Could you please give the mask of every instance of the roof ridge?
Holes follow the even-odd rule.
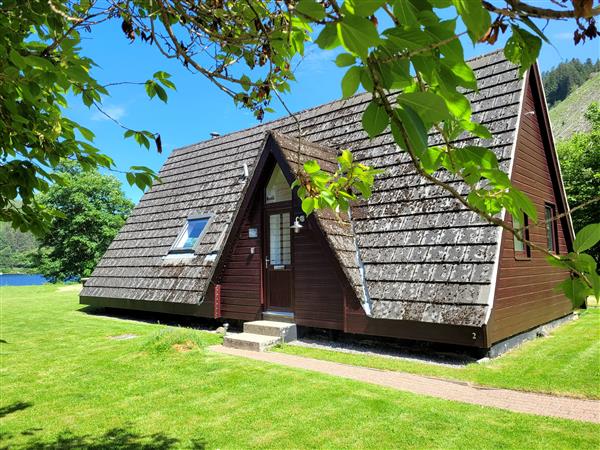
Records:
[[[261,126],[268,127],[277,122],[289,119],[294,115],[297,116],[304,114],[310,111],[325,107],[336,103],[351,100],[361,96],[366,96],[369,92],[360,92],[348,98],[337,99],[293,112],[292,115],[289,114],[272,120],[236,130],[215,138],[205,139],[182,147],[174,148],[171,153],[182,150],[208,142],[214,141],[224,137],[231,136],[238,133],[243,133]],[[501,48],[466,60],[466,63],[470,63],[490,56],[503,51]]]

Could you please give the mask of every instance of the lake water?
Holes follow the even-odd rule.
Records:
[[[39,274],[0,274],[0,286],[20,286],[37,285],[41,285],[47,282],[46,278]]]

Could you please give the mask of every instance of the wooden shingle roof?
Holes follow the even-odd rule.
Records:
[[[376,181],[371,199],[352,208],[352,222],[340,222],[326,212],[318,214],[319,223],[351,284],[368,313],[374,317],[477,326],[484,324],[488,310],[495,259],[500,238],[499,229],[485,223],[443,191],[415,173],[406,154],[398,149],[387,132],[371,141],[362,130],[361,115],[370,100],[370,94],[359,94],[349,99],[329,103],[297,114],[306,144],[314,143],[323,158],[334,160],[338,150],[350,148],[358,161],[386,170]],[[267,132],[273,130],[283,150],[296,142],[297,124],[293,118],[286,118],[175,150],[159,172],[162,181],[145,194],[105,254],[82,292],[83,296],[195,304],[203,299],[213,273],[214,264],[205,257],[222,249],[251,177],[243,178],[245,163],[252,171],[263,148]],[[469,61],[478,79],[479,92],[468,92],[475,120],[486,125],[494,136],[490,139],[458,138],[457,144],[484,145],[492,149],[508,171],[515,138],[523,80],[518,78],[518,68],[504,59],[501,53],[495,52]],[[164,259],[189,214],[211,212],[214,217],[193,258],[182,260]],[[439,144],[439,136],[431,134],[430,145]],[[466,185],[453,180],[456,187],[466,192]],[[447,172],[436,175],[447,179]]]

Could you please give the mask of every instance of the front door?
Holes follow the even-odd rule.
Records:
[[[267,208],[265,210],[266,240],[265,262],[266,276],[266,304],[267,310],[278,311],[292,311],[292,304],[293,300],[292,291],[293,276],[292,267],[291,234],[291,212],[289,207],[283,208]]]

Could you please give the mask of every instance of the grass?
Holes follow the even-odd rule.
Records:
[[[532,416],[419,396],[348,380],[213,353],[206,347],[220,341],[220,336],[204,332],[90,315],[82,311],[73,288],[60,290],[53,286],[35,287],[3,287],[0,291],[1,348],[0,379],[0,447],[28,449],[76,449],[263,448],[296,448],[301,447],[358,448],[597,448],[600,444],[600,426],[572,421]],[[137,335],[132,339],[110,339],[121,335]],[[173,345],[185,345],[186,351],[174,350]]]
[[[468,381],[483,385],[529,391],[559,394],[577,397],[600,399],[600,309],[591,309],[582,312],[579,319],[558,328],[548,337],[528,342],[501,357],[482,363],[474,363],[461,367],[450,367],[411,360],[288,345],[275,350],[285,353],[354,365],[374,368],[407,372],[450,379]]]

